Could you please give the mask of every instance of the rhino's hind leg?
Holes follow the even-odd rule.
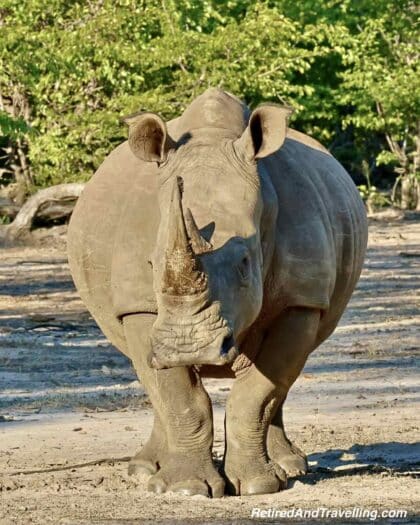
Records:
[[[285,432],[283,424],[283,403],[281,403],[274,416],[269,427],[267,439],[267,448],[270,459],[281,467],[286,473],[288,477],[295,477],[306,474],[307,470],[307,461],[305,453],[289,440]]]
[[[214,466],[212,460],[213,427],[210,400],[203,387],[198,373],[191,368],[181,367],[160,370],[150,369],[147,360],[150,350],[150,333],[155,317],[149,314],[127,315],[123,321],[125,334],[131,359],[138,374],[149,396],[158,419],[145,453],[152,448],[154,452],[160,453],[162,457],[156,457],[156,462],[160,469],[149,479],[148,490],[159,493],[171,491],[189,495],[200,495],[220,497],[224,494],[224,482]],[[161,437],[158,420],[162,425],[166,439],[166,447],[153,446],[154,436]],[[155,461],[153,456],[151,462]]]
[[[226,445],[224,469],[229,491],[237,495],[269,493],[284,489],[287,483],[286,474],[282,467],[270,458],[267,448],[267,438],[270,423],[279,405],[279,401],[285,398],[290,387],[298,376],[315,344],[319,323],[320,315],[318,311],[302,308],[292,308],[283,313],[273,324],[263,342],[255,362],[247,369],[238,374],[233,386],[226,410]]]
[[[165,430],[160,420],[158,413],[155,410],[153,428],[149,439],[139,452],[130,460],[128,468],[128,474],[133,475],[137,474],[144,475],[151,475],[156,473],[159,469],[164,460],[167,450]]]

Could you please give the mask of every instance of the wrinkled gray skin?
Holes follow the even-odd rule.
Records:
[[[153,404],[155,420],[151,438],[130,463],[129,471],[150,473],[149,489],[156,492],[173,491],[219,497],[227,490],[231,494],[255,494],[275,492],[286,487],[286,475],[293,476],[306,472],[306,456],[287,439],[282,422],[282,407],[289,390],[302,369],[309,354],[335,329],[360,275],[367,239],[366,212],[352,181],[340,164],[317,141],[287,128],[288,109],[272,105],[262,105],[251,113],[238,99],[218,89],[209,89],[189,106],[182,116],[166,125],[160,117],[149,112],[128,117],[129,140],[111,153],[88,184],[73,213],[68,235],[69,257],[72,273],[81,296],[107,337],[130,358]],[[226,408],[226,447],[222,474],[217,472],[212,463],[213,424],[210,400],[201,383],[202,376],[236,377]]]

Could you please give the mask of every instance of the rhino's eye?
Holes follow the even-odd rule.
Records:
[[[242,284],[246,285],[249,280],[250,274],[250,260],[248,256],[244,255],[241,260],[238,266],[238,272],[242,282]]]

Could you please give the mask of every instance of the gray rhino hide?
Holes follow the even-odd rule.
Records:
[[[285,143],[277,152],[259,161],[259,171],[270,177],[276,194],[265,197],[278,200],[277,229],[273,260],[265,278],[266,289],[262,315],[269,316],[272,309],[277,313],[284,308],[297,305],[321,308],[325,313],[324,331],[329,332],[340,317],[360,271],[367,236],[359,236],[359,246],[354,246],[352,231],[364,231],[365,214],[353,183],[343,168],[318,142],[289,128]],[[127,353],[121,320],[124,314],[157,311],[150,261],[155,244],[159,221],[157,164],[140,160],[131,152],[128,142],[124,142],[108,156],[88,183],[78,202],[70,223],[68,241],[69,262],[76,285],[84,302],[108,339],[123,352]],[[216,90],[208,90],[188,107],[182,116],[168,123],[168,132],[174,140],[193,140],[197,128],[228,128],[233,136],[240,137],[249,117],[249,109],[236,98]]]

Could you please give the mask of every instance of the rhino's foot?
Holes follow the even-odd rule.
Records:
[[[288,477],[297,477],[306,474],[308,469],[306,455],[285,436],[283,429],[274,426],[270,426],[268,434],[267,444],[268,452],[270,459],[282,468],[286,473]]]
[[[232,495],[252,495],[274,493],[283,490],[287,487],[287,476],[283,469],[278,465],[272,462],[267,462],[264,458],[246,457],[241,457],[237,456],[233,459],[226,458],[224,470],[226,480],[227,492]]]
[[[155,443],[153,443],[149,440],[143,448],[134,456],[131,459],[128,466],[128,475],[153,475],[159,470],[161,462],[163,458],[163,451],[160,446]]]
[[[187,452],[180,454],[174,454],[167,457],[165,462],[159,471],[150,478],[148,485],[148,490],[157,493],[174,492],[186,495],[201,495],[214,498],[223,496],[224,492],[224,481],[218,473],[213,464],[210,458],[196,457]]]

